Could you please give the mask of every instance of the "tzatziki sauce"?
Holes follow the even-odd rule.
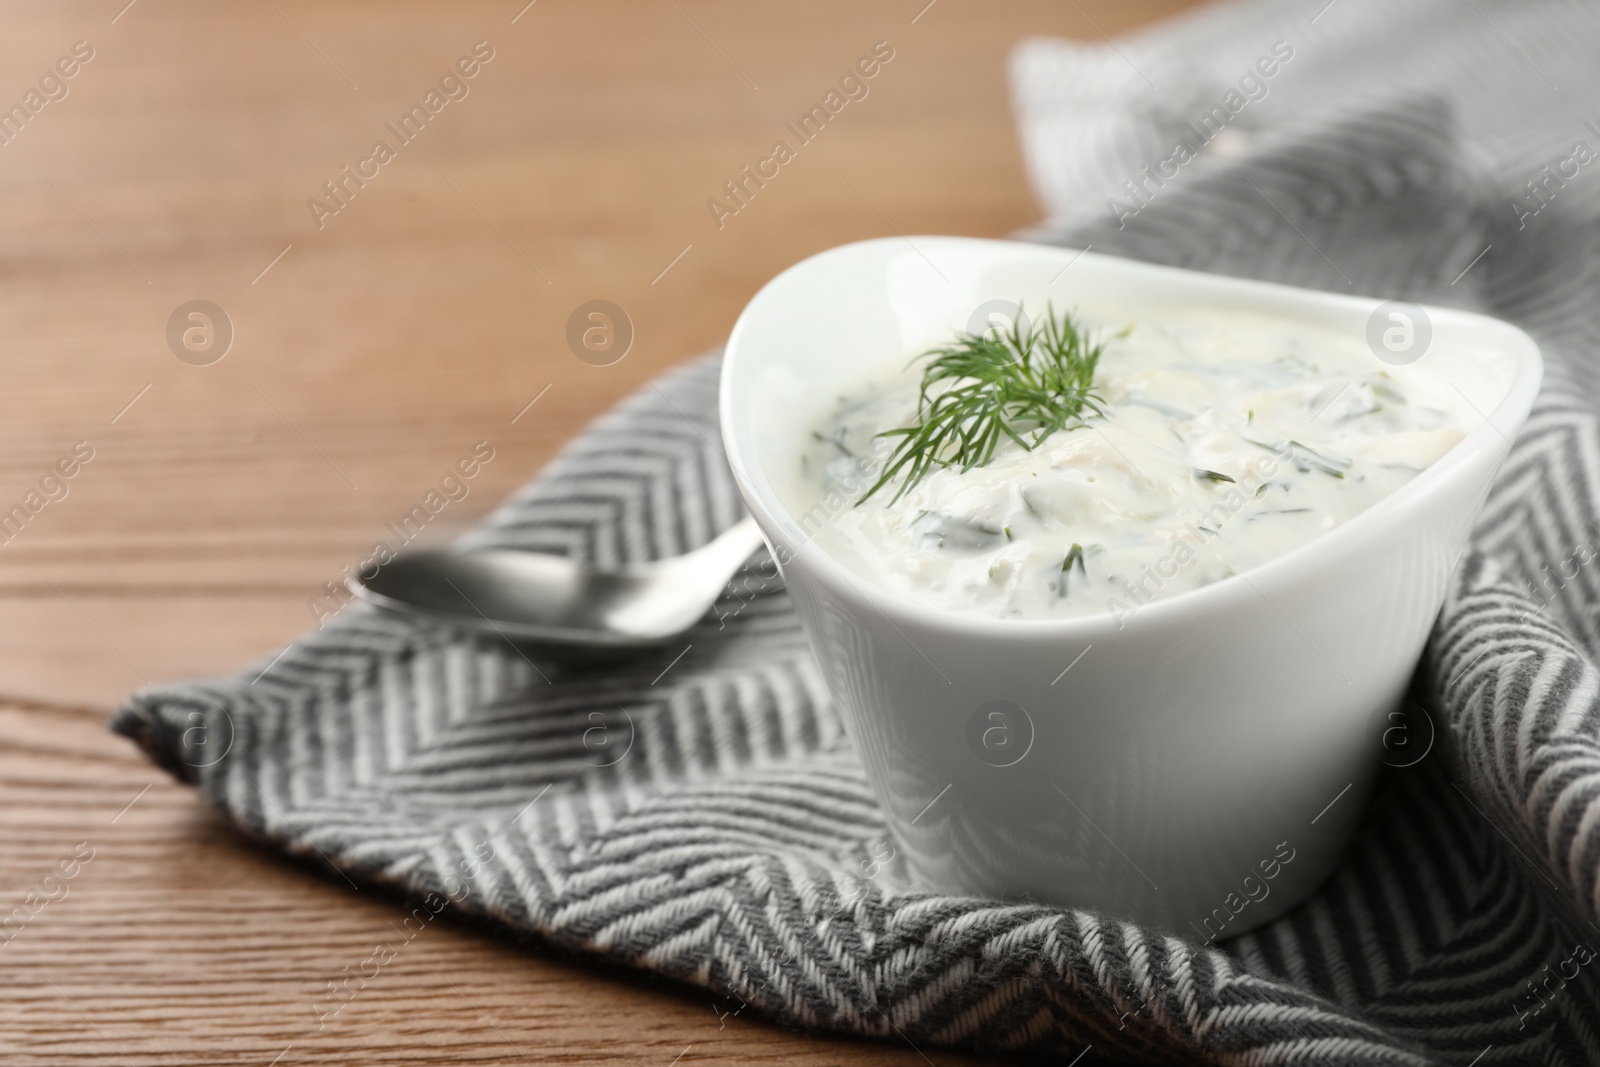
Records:
[[[907,597],[947,610],[984,616],[1043,619],[1109,612],[1121,623],[1151,602],[1241,574],[1338,527],[1399,488],[1451,449],[1481,418],[1451,384],[1419,366],[1381,363],[1359,338],[1273,315],[1193,308],[1122,319],[1076,316],[1105,347],[1094,378],[1100,411],[1028,448],[1003,439],[988,463],[968,469],[943,465],[903,490],[899,479],[868,496],[895,444],[881,433],[916,422],[922,363],[911,353],[886,353],[882,369],[839,396],[800,445],[795,495],[801,532],[850,569]]]

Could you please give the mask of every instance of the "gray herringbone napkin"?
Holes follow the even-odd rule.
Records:
[[[1600,934],[1600,713],[1593,496],[1600,469],[1595,370],[1600,367],[1600,166],[1585,109],[1600,99],[1600,9],[1584,3],[1430,0],[1277,0],[1218,9],[1114,46],[1025,44],[1013,69],[1029,164],[1056,221],[1033,236],[1111,253],[1334,290],[1470,305],[1527,326],[1546,348],[1548,385],[1494,492],[1416,682],[1441,736],[1427,760],[1389,774],[1343,867],[1313,898],[1278,921],[1217,948],[1098,914],[936,895],[900,881],[872,799],[782,589],[731,594],[679,647],[604,670],[526,657],[503,642],[349,610],[261,672],[140,692],[113,723],[250,833],[345,871],[552,943],[672,976],[790,1023],[916,1044],[1038,1049],[1085,1062],[1580,1064],[1600,1060],[1600,967],[1586,966]],[[742,513],[716,439],[714,361],[672,374],[603,418],[469,540],[579,554],[610,563],[674,554],[708,539]]]

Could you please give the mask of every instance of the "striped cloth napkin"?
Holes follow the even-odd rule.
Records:
[[[234,678],[159,687],[133,696],[112,723],[249,833],[365,882],[413,893],[428,916],[454,910],[543,942],[671,976],[706,991],[719,1015],[748,1009],[789,1024],[913,1045],[1033,1050],[1068,1063],[1505,1064],[1600,1062],[1600,691],[1594,493],[1600,467],[1595,371],[1600,370],[1600,112],[1600,8],[1585,0],[1272,0],[1211,8],[1141,36],[1095,45],[1030,40],[1014,55],[1013,84],[1030,170],[1052,220],[1029,236],[1097,251],[1338,291],[1468,306],[1521,323],[1545,346],[1548,384],[1492,495],[1417,675],[1414,693],[1439,735],[1425,760],[1389,770],[1342,868],[1306,903],[1264,928],[1213,946],[1107,915],[936,894],[907,882],[786,596],[755,564],[679,647],[606,668],[534,658],[496,639],[397,621],[354,606],[280,656]],[[466,542],[571,553],[608,565],[675,554],[706,541],[743,513],[717,440],[714,358],[673,373],[604,416]]]

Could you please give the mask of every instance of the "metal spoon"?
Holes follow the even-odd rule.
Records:
[[[555,645],[622,648],[650,646],[680,634],[700,620],[747,558],[763,543],[755,522],[747,517],[707,544],[685,555],[604,572],[565,557],[513,550],[493,549],[464,551],[429,550],[406,553],[380,566],[372,577],[352,577],[347,583],[354,594],[382,608],[530,641]]]

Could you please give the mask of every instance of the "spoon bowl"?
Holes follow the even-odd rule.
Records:
[[[704,616],[735,572],[762,543],[761,533],[748,517],[704,546],[684,555],[606,572],[566,557],[505,549],[464,551],[428,550],[406,553],[379,567],[371,577],[353,578],[347,584],[357,596],[384,609],[541,644],[626,649],[656,645],[683,633]]]

